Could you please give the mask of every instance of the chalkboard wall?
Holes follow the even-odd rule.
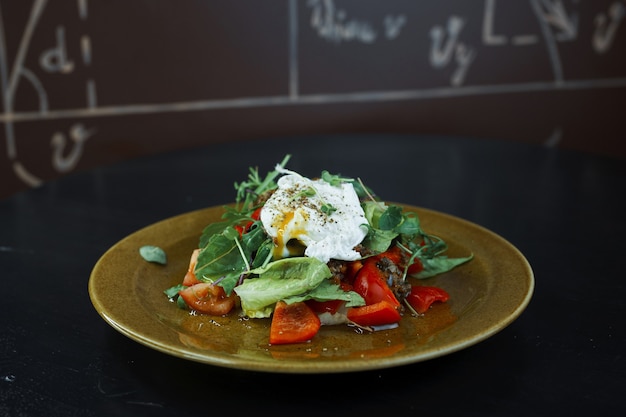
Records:
[[[0,146],[0,198],[65,174],[146,154],[225,141],[305,134],[377,132],[454,135],[534,143],[626,158],[626,0],[529,0],[512,2],[500,0],[273,0],[187,1],[165,0],[0,0],[0,77],[2,96]]]

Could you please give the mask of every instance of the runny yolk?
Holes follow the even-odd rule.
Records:
[[[281,222],[277,228],[277,235],[274,241],[275,245],[273,255],[274,259],[280,259],[292,256],[300,256],[304,254],[305,247],[298,239],[299,236],[307,234],[304,229],[295,229],[292,222],[294,217],[294,212],[285,212]]]

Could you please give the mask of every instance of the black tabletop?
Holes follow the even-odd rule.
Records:
[[[437,416],[622,415],[626,410],[626,328],[626,283],[622,260],[626,230],[626,163],[622,160],[522,144],[464,138],[385,135],[345,135],[277,138],[228,143],[143,158],[72,175],[0,201],[0,266],[2,297],[0,304],[0,416],[151,416],[248,415],[424,415]],[[385,199],[445,212],[482,225],[508,240],[526,256],[535,273],[535,293],[528,307],[517,320],[492,337],[466,349],[428,361],[381,370],[331,374],[287,374],[244,371],[197,363],[158,352],[127,338],[108,325],[92,307],[87,289],[90,272],[101,255],[112,245],[134,231],[164,218],[234,200],[233,182],[244,180],[251,165],[263,172],[271,169],[288,153],[293,155],[288,167],[310,177],[324,170],[361,178]]]

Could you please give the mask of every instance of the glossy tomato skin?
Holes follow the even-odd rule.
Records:
[[[417,258],[415,258],[412,264],[408,266],[407,274],[410,275],[415,275],[422,271],[424,269],[423,266],[422,262]]]
[[[402,250],[397,246],[392,246],[386,251],[375,256],[376,259],[380,259],[384,257],[387,258],[393,263],[397,265],[401,265],[403,262]]]
[[[397,306],[384,300],[360,307],[353,307],[348,309],[347,314],[347,318],[351,321],[362,326],[378,326],[391,324],[399,322],[401,318],[401,315]]]
[[[410,294],[406,298],[407,302],[414,308],[417,313],[423,314],[430,308],[433,303],[438,302],[446,302],[449,298],[449,294],[441,288],[429,286],[419,286],[417,285],[412,287]]]
[[[345,302],[342,300],[316,301],[318,300],[307,300],[305,303],[317,314],[321,314],[326,313],[335,314],[339,309]]]
[[[251,217],[254,221],[250,221],[246,223],[243,225],[235,225],[234,227],[235,229],[239,234],[241,236],[249,231],[254,222],[259,220],[260,218],[260,213],[262,209],[262,207],[258,207],[251,215]]]
[[[201,282],[197,278],[194,272],[197,263],[197,259],[200,251],[200,249],[195,249],[192,253],[189,263],[188,269],[184,277],[182,284],[188,287]]]
[[[185,286],[189,287],[196,284],[202,282],[198,280],[193,270],[188,270],[185,275],[182,284]]]
[[[363,263],[360,259],[355,261],[351,261],[346,263],[346,268],[343,281],[347,284],[352,285],[359,271],[363,267]]]
[[[218,316],[228,314],[234,308],[236,301],[236,296],[233,292],[229,297],[225,292],[223,288],[218,285],[211,283],[200,282],[184,289],[178,292],[188,307],[202,313]]]
[[[354,281],[353,290],[363,297],[367,305],[375,304],[381,301],[386,301],[395,306],[400,306],[399,302],[389,287],[382,272],[378,267],[375,260],[368,260],[358,272]]]
[[[315,336],[321,327],[321,322],[317,314],[304,302],[296,302],[289,305],[283,301],[277,301],[271,321],[269,342],[274,345],[283,344],[301,343],[309,340]]]
[[[364,298],[366,306],[348,308],[347,315],[348,320],[362,326],[376,326],[396,323],[401,320],[400,307],[400,303],[395,296],[389,287],[386,281],[386,276],[378,267],[379,258],[376,257],[367,259],[359,270],[355,278],[352,289]]]

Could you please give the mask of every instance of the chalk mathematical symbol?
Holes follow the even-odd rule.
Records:
[[[354,41],[366,44],[374,43],[379,37],[379,33],[371,22],[349,17],[348,13],[344,10],[336,7],[334,0],[309,0],[307,4],[312,10],[310,21],[310,25],[317,33],[322,38],[335,43]],[[389,40],[393,40],[400,36],[402,28],[407,24],[407,18],[404,14],[396,15],[388,14],[383,17],[382,22],[382,32],[384,37]]]
[[[65,38],[65,30],[63,26],[59,26],[56,30],[56,45],[52,48],[45,50],[40,56],[39,62],[42,69],[51,73],[55,73],[70,74],[74,69],[74,63],[67,57],[67,48]]]
[[[388,15],[384,17],[383,22],[385,37],[390,40],[396,39],[400,34],[402,28],[406,25],[407,19],[405,15],[391,16],[393,15]]]
[[[91,37],[87,35],[82,35],[80,38],[80,47],[82,60],[86,68],[92,64],[92,52]],[[97,101],[96,84],[93,79],[87,79],[86,82],[87,106],[92,109],[97,107]],[[87,0],[78,0],[78,10],[81,21],[87,21],[89,15],[87,3]]]
[[[309,0],[307,4],[312,10],[310,22],[311,27],[316,30],[318,35],[322,38],[332,42],[339,43],[343,41],[358,41],[364,43],[373,43],[377,38],[378,34],[369,22],[350,18],[345,10],[337,9],[333,0]]]
[[[60,132],[56,132],[52,137],[51,141],[51,145],[53,149],[52,158],[52,164],[54,168],[63,173],[71,171],[76,165],[82,156],[85,141],[96,133],[94,129],[88,130],[82,123],[76,123],[70,127],[69,134],[69,141],[64,133]]]
[[[456,48],[455,59],[457,66],[451,77],[451,84],[454,86],[458,86],[462,85],[468,70],[475,58],[476,53],[474,49],[469,47],[462,43],[459,43]]]
[[[610,49],[619,27],[626,16],[626,6],[618,1],[612,3],[607,14],[603,13],[599,13],[596,17],[594,22],[596,27],[592,39],[592,44],[595,51],[601,54],[605,53]]]
[[[3,83],[3,97],[7,118],[5,129],[8,156],[16,176],[29,185],[35,187],[43,181],[34,174],[20,161],[13,123],[15,97],[21,80],[25,80],[33,87],[39,100],[39,113],[45,114],[51,111],[48,96],[43,84],[34,71],[25,66],[26,58],[31,47],[31,41],[49,0],[34,0],[14,60],[12,71],[6,70],[7,56],[0,51],[0,63],[6,76]],[[67,172],[74,168],[81,158],[86,140],[95,134],[95,130],[78,123],[71,126],[67,136],[61,132],[56,132],[52,137],[50,142],[52,149],[52,167],[61,172]],[[58,25],[54,30],[51,43],[41,51],[38,57],[39,68],[42,72],[70,75],[76,70],[76,63],[68,53],[68,45],[64,26]],[[84,34],[80,39],[80,47],[83,65],[90,66],[92,58],[92,51],[90,37]],[[96,107],[96,88],[94,80],[87,79],[87,101],[91,109]],[[88,0],[77,0],[79,15],[83,21],[88,17]],[[0,44],[5,44],[4,33],[4,22],[0,13]]]
[[[555,39],[558,41],[571,41],[576,39],[578,34],[578,15],[574,12],[568,13],[562,1],[563,0],[539,0],[538,5],[542,12],[542,17],[544,21],[556,30]]]
[[[509,36],[496,33],[494,28],[496,5],[496,0],[486,0],[483,15],[482,38],[483,44],[490,46],[499,46],[506,45],[510,42],[516,46],[530,45],[539,42],[539,37],[535,34],[520,34]]]
[[[433,27],[430,31],[431,44],[430,63],[436,68],[441,68],[447,66],[452,59],[459,41],[459,36],[464,26],[465,22],[463,18],[453,15],[448,18],[446,28],[438,25]]]
[[[460,35],[465,23],[464,18],[454,15],[449,17],[445,28],[438,25],[433,27],[430,31],[431,44],[430,55],[430,62],[433,67],[441,69],[448,66],[454,60],[457,65],[451,77],[451,85],[458,86],[462,84],[469,68],[475,57],[475,51],[460,41]]]
[[[494,34],[494,26],[495,14],[496,0],[486,0],[484,10],[482,38],[485,45],[503,45],[508,43],[508,37],[502,35],[498,35]]]

